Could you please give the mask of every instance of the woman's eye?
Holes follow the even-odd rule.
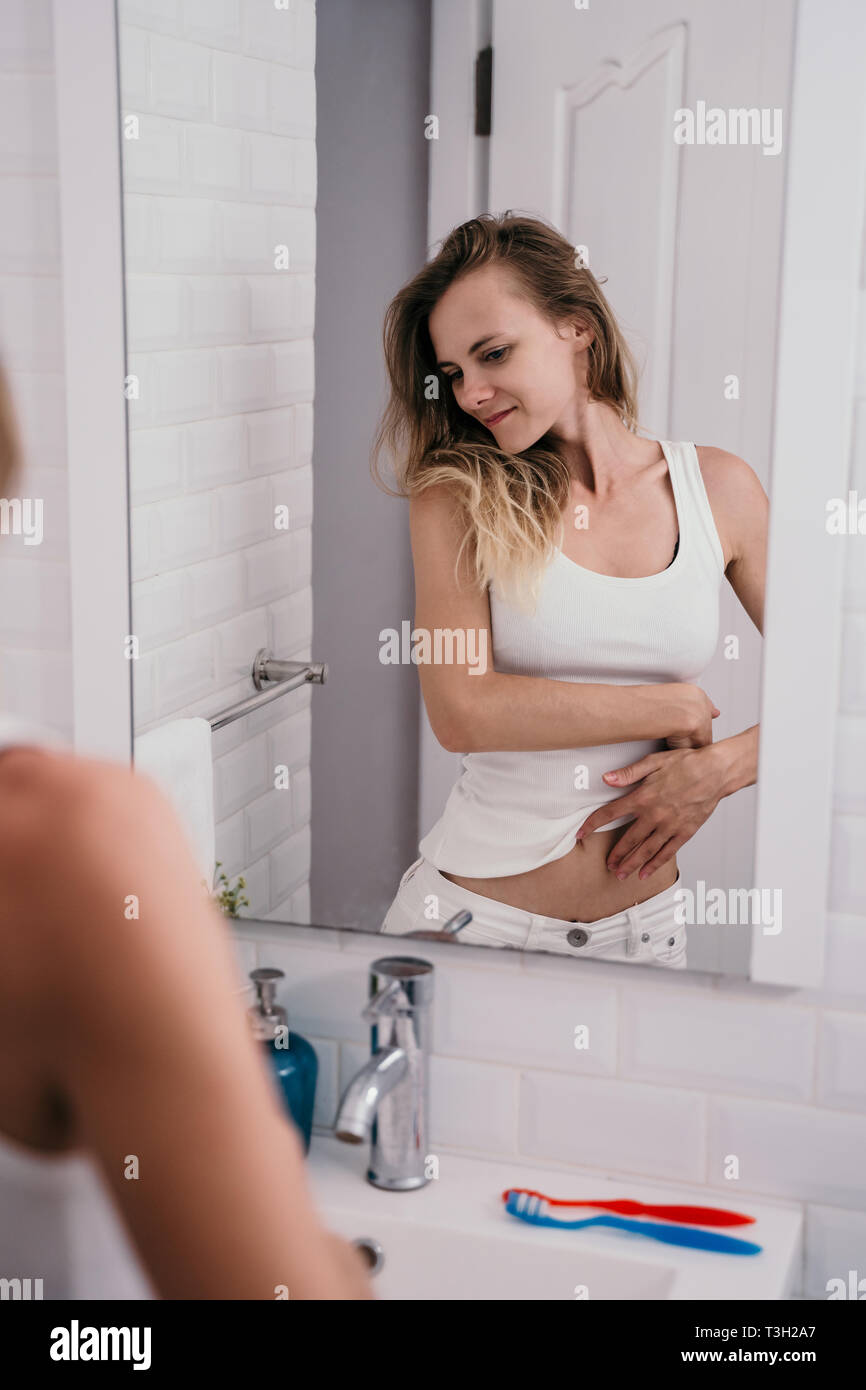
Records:
[[[508,352],[508,347],[500,347],[502,348],[492,350],[484,356],[486,361],[492,360],[498,362],[504,360],[501,355]],[[453,373],[445,374],[447,380],[453,383],[456,379],[463,375],[459,369]]]

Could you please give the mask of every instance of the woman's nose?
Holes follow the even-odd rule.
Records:
[[[470,410],[476,410],[492,397],[494,389],[476,378],[469,381],[464,380],[461,393],[464,408]]]

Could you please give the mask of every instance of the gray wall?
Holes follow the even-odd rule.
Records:
[[[395,893],[400,875],[417,854],[419,684],[415,666],[383,666],[378,660],[380,630],[414,618],[414,592],[406,501],[388,497],[373,483],[369,471],[369,451],[386,391],[381,339],[383,316],[389,299],[426,260],[427,150],[422,124],[429,111],[430,0],[320,0],[317,9],[317,151],[318,169],[313,476],[313,659],[329,663],[329,682],[313,691],[311,922],[378,927]]]

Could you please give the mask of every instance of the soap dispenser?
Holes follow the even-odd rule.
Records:
[[[317,1056],[311,1044],[298,1033],[289,1030],[286,1010],[276,1003],[276,981],[284,977],[284,972],[276,968],[256,968],[249,973],[257,991],[257,1002],[248,1012],[254,1036],[266,1051],[266,1059],[278,1086],[285,1108],[303,1136],[305,1153],[309,1152],[318,1064]]]

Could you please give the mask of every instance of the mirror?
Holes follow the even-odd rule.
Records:
[[[202,862],[218,861],[225,902],[242,915],[401,935],[455,928],[452,940],[663,968],[747,974],[751,933],[779,930],[779,890],[754,885],[757,733],[761,712],[763,570],[771,448],[795,6],[719,7],[687,0],[593,6],[499,0],[480,8],[482,38],[456,6],[241,0],[239,30],[222,11],[178,34],[165,32],[158,0],[119,0],[128,387],[135,761],[147,768],[213,758],[213,808],[198,805]],[[464,523],[502,579],[448,608],[448,525],[429,492],[421,501],[415,573],[407,501],[376,484],[370,458],[391,397],[382,334],[390,304],[414,281],[407,314],[391,310],[391,366],[411,405],[391,418],[412,426],[394,460],[376,456],[393,491],[412,444],[415,483],[432,463],[418,449],[449,446],[452,496],[475,497]],[[508,544],[526,560],[552,541],[554,509],[563,526],[541,576],[541,604],[532,619],[506,598]],[[617,879],[606,861],[635,825],[648,858],[683,840],[647,879]],[[458,228],[483,214],[514,214],[511,261],[486,260],[504,227],[475,222],[463,240],[482,260],[462,282]],[[563,307],[562,337],[523,286],[546,278]],[[427,665],[417,659],[436,628],[466,639],[452,667],[446,647]],[[653,789],[654,803],[611,826],[611,803]],[[444,242],[443,291],[413,333]],[[601,774],[638,763],[633,786],[610,789]],[[609,816],[577,844],[576,831],[598,809]],[[499,402],[513,414],[487,424]]]

